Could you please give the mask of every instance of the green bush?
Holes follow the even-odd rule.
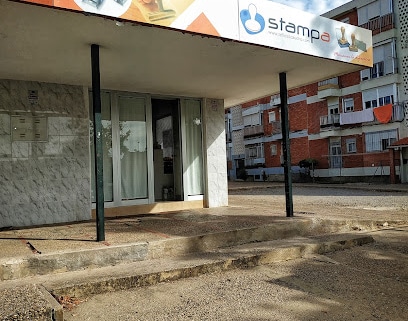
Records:
[[[308,159],[304,159],[299,162],[299,166],[302,168],[307,168],[309,169],[316,168],[318,164],[318,161],[316,159],[310,158],[306,158]]]

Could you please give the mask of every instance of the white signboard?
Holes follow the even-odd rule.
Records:
[[[83,11],[122,19],[126,21],[137,21],[148,24],[164,26],[195,33],[236,40],[254,44],[306,54],[371,67],[373,62],[372,41],[372,35],[371,31],[344,23],[311,14],[267,0],[109,0],[22,0],[27,2],[63,8],[75,11]]]
[[[239,40],[247,42],[321,57],[364,65],[372,66],[372,35],[371,31],[341,22],[314,15],[270,1],[260,0],[239,0]]]

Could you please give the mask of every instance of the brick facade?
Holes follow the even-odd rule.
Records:
[[[380,88],[378,92],[393,83],[398,69],[394,69],[395,74],[375,76],[375,79],[362,80],[360,71],[342,75],[329,80],[288,90],[288,105],[290,140],[291,164],[294,174],[303,170],[299,166],[299,162],[306,159],[313,159],[318,162],[315,170],[316,178],[325,179],[335,178],[340,175],[343,180],[371,180],[375,177],[387,181],[399,181],[398,177],[389,178],[389,173],[396,175],[396,168],[402,163],[398,157],[404,153],[395,152],[392,157],[386,145],[403,137],[408,131],[408,111],[404,110],[406,119],[392,118],[389,123],[383,124],[375,120],[371,122],[361,122],[357,120],[358,112],[365,111],[364,91],[375,92],[376,88]],[[245,137],[241,148],[254,144],[263,148],[263,155],[257,158],[259,168],[258,173],[256,167],[252,165],[250,174],[259,177],[259,173],[264,171],[269,175],[282,174],[282,136],[280,130],[280,117],[279,93],[265,97],[243,104],[238,108],[241,112],[258,105],[262,119],[263,133],[252,137]],[[350,24],[359,25],[358,10],[372,4],[372,0],[355,0],[341,7],[345,8],[344,13],[328,17],[343,21],[347,18]],[[393,114],[398,111],[396,103],[408,109],[408,101],[401,101],[398,95],[402,89],[398,89],[399,84],[394,82],[395,89],[393,93]],[[383,25],[382,32],[395,28],[394,19],[388,15],[380,18]],[[377,140],[374,151],[370,151],[365,142],[367,133],[379,133],[370,137]],[[384,44],[385,37],[383,33],[379,38],[373,37],[374,47]],[[340,121],[343,116],[348,119],[356,117],[356,121],[344,124]],[[270,112],[274,112],[274,121],[270,121]],[[380,107],[381,101],[377,98],[377,105],[371,108]],[[345,110],[344,99],[349,107]],[[384,93],[379,93],[378,97],[383,97]],[[397,167],[389,168],[392,163]],[[375,35],[379,30],[372,30]],[[352,98],[353,106],[349,106]],[[393,41],[393,37],[386,41]]]

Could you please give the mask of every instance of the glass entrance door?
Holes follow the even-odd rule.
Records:
[[[152,151],[152,142],[150,127],[151,129],[151,114],[147,96],[109,92],[101,92],[102,111],[104,184],[105,207],[112,207],[139,204],[146,204],[153,199],[148,197],[152,194],[149,183],[151,179],[150,170],[152,159],[149,155]],[[93,134],[93,123],[91,119],[91,148],[92,168],[91,189],[94,203],[95,178],[94,173],[94,161]],[[92,112],[92,99],[90,99],[90,109]]]
[[[139,199],[148,197],[148,177],[147,154],[147,136],[145,99],[142,97],[118,96],[119,125],[119,151],[121,180],[120,189],[121,200],[128,200]]]
[[[198,196],[202,196],[204,193],[203,166],[203,156],[202,133],[201,101],[193,99],[184,99],[182,102],[182,114],[183,160],[184,199],[186,200],[193,199]]]

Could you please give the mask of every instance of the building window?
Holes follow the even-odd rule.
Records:
[[[366,152],[368,152],[385,151],[391,144],[397,140],[397,130],[396,129],[392,130],[384,131],[368,133],[365,134]]]
[[[275,111],[270,112],[268,113],[269,115],[269,123],[275,122],[276,120],[276,115]]]
[[[330,142],[330,155],[329,153],[330,161],[330,167],[333,168],[341,168],[342,166],[342,157],[341,146],[340,141],[334,141]]]
[[[380,97],[379,100],[379,106],[383,106],[389,104],[393,104],[393,95],[388,95],[390,96]]]
[[[373,48],[373,67],[365,69],[361,71],[361,81],[377,78],[388,75],[398,73],[398,62],[396,54],[396,41],[394,37],[390,42],[377,46]]]
[[[366,101],[365,103],[365,107],[366,109],[371,108],[373,108],[378,107],[377,100],[372,100],[370,101]]]
[[[264,163],[264,147],[262,143],[259,144],[249,145],[245,147],[245,166],[252,166],[262,164]]]
[[[373,108],[382,106],[387,104],[391,104],[394,103],[394,93],[396,90],[395,85],[386,85],[388,86],[384,86],[375,88],[368,90],[363,91],[362,93],[363,103],[365,108]]]
[[[345,113],[348,112],[353,112],[354,110],[354,99],[352,98],[346,98],[344,99],[343,100],[343,110]]]
[[[371,69],[371,78],[378,78],[383,76],[384,74],[384,63],[383,61],[379,61],[381,62],[374,63],[372,68]]]
[[[278,145],[274,144],[270,146],[271,150],[271,156],[276,156],[277,154],[277,146]]]
[[[256,114],[247,115],[243,117],[244,125],[246,127],[261,125],[262,125],[261,114],[262,113],[254,113]]]
[[[386,15],[390,13],[392,13],[392,0],[382,0],[380,1],[373,1],[370,3],[366,5],[361,7],[357,9],[358,17],[358,24],[361,25],[370,21],[378,17]]]
[[[346,147],[347,153],[355,153],[357,152],[356,143],[356,139],[354,138],[349,138],[351,139],[346,139]]]

